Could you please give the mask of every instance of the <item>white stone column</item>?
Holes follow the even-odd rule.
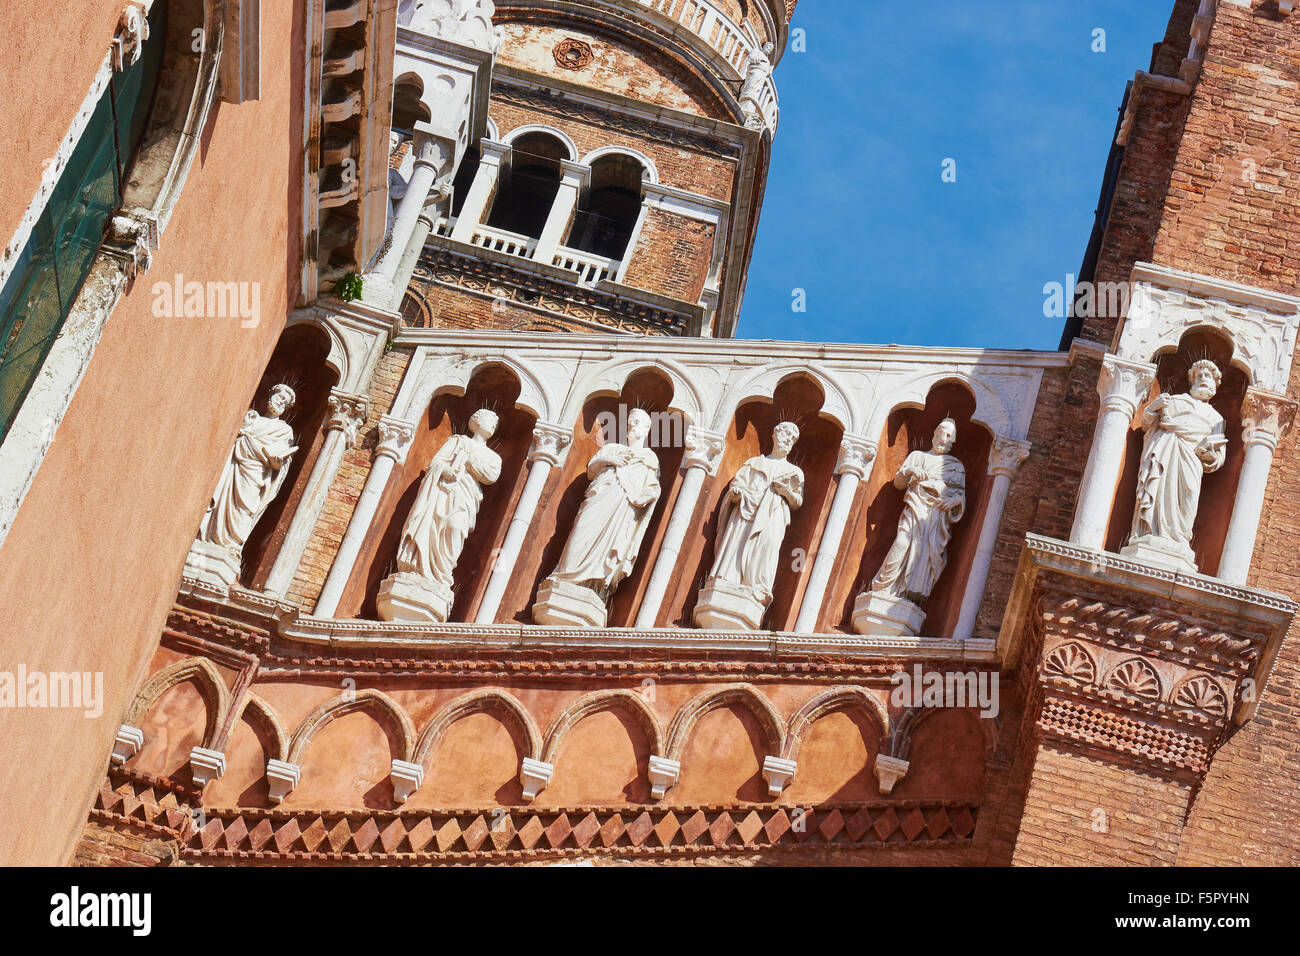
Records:
[[[973,635],[994,553],[1002,516],[1012,480],[1029,454],[1031,446],[1025,441],[999,436],[994,439],[987,472],[993,480],[976,550],[966,587],[954,636],[962,641],[968,639]]]
[[[475,623],[488,624],[493,623],[512,575],[551,469],[564,461],[572,438],[572,431],[555,424],[539,422],[533,432],[533,441],[528,456],[530,470],[505,538],[493,566],[490,578],[475,619]]]
[[[814,633],[824,603],[827,589],[859,482],[867,476],[877,451],[876,443],[863,438],[846,434],[842,441],[835,471],[839,478],[834,498],[820,542],[794,629],[798,633]]]
[[[1156,367],[1151,364],[1131,362],[1109,353],[1104,357],[1098,388],[1101,398],[1101,408],[1081,485],[1069,542],[1098,551],[1104,547],[1106,528],[1125,455],[1129,428],[1136,411],[1147,395],[1155,379]]]
[[[571,225],[581,192],[590,183],[591,171],[590,167],[567,161],[561,161],[561,181],[545,225],[539,238],[532,259],[550,265],[558,248],[565,240]]]
[[[412,150],[414,164],[409,183],[398,207],[381,256],[367,276],[365,284],[374,288],[365,296],[366,300],[388,306],[393,297],[395,277],[425,205],[437,181],[451,172],[455,152],[453,144],[424,132],[418,132],[414,135]]]
[[[725,436],[690,426],[686,436],[686,451],[681,466],[684,476],[635,621],[635,627],[645,629],[653,628],[668,588],[686,532],[691,525],[705,477],[716,474],[725,444]]]
[[[480,144],[481,157],[478,169],[451,234],[452,240],[470,244],[475,230],[486,218],[487,211],[497,191],[501,164],[510,147],[504,143],[483,139]]]
[[[1238,480],[1233,508],[1217,575],[1221,579],[1231,584],[1244,585],[1250,569],[1272,461],[1280,440],[1292,426],[1296,413],[1296,404],[1282,395],[1253,388],[1248,390],[1242,408],[1243,436],[1245,456]]]
[[[307,483],[263,589],[265,593],[281,598],[286,594],[297,570],[304,551],[318,520],[346,449],[355,442],[358,430],[364,422],[368,412],[367,399],[332,390],[328,399],[330,415],[324,426],[325,437]]]
[[[395,465],[404,462],[416,429],[412,423],[384,416],[378,424],[379,442],[372,466],[313,613],[317,617],[333,617],[354,567],[363,541],[374,520],[381,499]]]

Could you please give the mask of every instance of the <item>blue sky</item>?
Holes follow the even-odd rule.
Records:
[[[1043,315],[1043,285],[1077,272],[1089,237],[1104,167],[1126,81],[1150,63],[1152,45],[1161,39],[1174,0],[1005,0],[983,4],[872,0],[803,0],[791,25],[806,31],[807,52],[787,51],[775,74],[782,112],[738,335],[743,338],[1056,349],[1064,321]],[[792,289],[806,289],[807,312],[792,314]],[[940,180],[946,158],[956,159],[956,183]],[[1092,52],[1095,29],[1105,29],[1105,52]]]

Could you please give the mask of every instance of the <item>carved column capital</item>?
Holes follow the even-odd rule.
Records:
[[[411,153],[415,167],[425,166],[440,174],[447,171],[454,154],[454,146],[447,140],[423,131],[416,131],[413,136]]]
[[[707,474],[715,474],[725,446],[725,436],[693,426],[689,426],[686,433],[685,444],[686,449],[682,462],[681,468],[684,472],[694,468],[703,470]]]
[[[1261,444],[1268,446],[1270,452],[1274,452],[1282,437],[1291,429],[1296,416],[1297,404],[1282,395],[1257,388],[1249,388],[1246,393],[1242,406],[1243,441],[1246,445]]]
[[[1111,353],[1104,355],[1098,386],[1103,412],[1114,410],[1123,412],[1131,418],[1146,396],[1155,380],[1156,368],[1153,364],[1135,362],[1121,358]]]
[[[540,460],[545,461],[554,467],[562,463],[566,457],[572,438],[571,430],[551,423],[538,422],[532,433],[532,442],[527,459],[530,463]]]
[[[1004,475],[1009,478],[1013,478],[1031,451],[1031,444],[1027,441],[1000,436],[996,436],[989,457],[988,473],[992,476]]]
[[[375,452],[376,457],[386,457],[392,459],[397,465],[404,462],[414,435],[415,427],[412,423],[386,416],[382,416],[377,426],[379,440]]]
[[[342,432],[348,445],[355,443],[359,429],[365,421],[368,414],[368,401],[365,397],[351,395],[332,389],[327,401],[330,413],[324,427],[326,432],[336,430]]]
[[[840,445],[839,454],[835,469],[837,475],[851,474],[860,479],[866,479],[877,452],[877,443],[854,435],[845,434]]]

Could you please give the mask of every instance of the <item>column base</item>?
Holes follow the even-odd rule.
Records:
[[[759,630],[767,606],[753,597],[750,589],[721,580],[712,580],[701,590],[693,615],[694,622],[699,628],[723,630]]]
[[[1131,538],[1121,549],[1121,554],[1144,564],[1194,574],[1200,573],[1195,561],[1195,554],[1189,546],[1169,538],[1152,535]]]
[[[856,633],[880,636],[919,636],[927,613],[914,603],[904,598],[895,596],[886,592],[868,591],[859,594],[855,602],[852,621]]]
[[[583,626],[603,629],[607,622],[607,609],[604,602],[596,592],[584,586],[553,577],[548,577],[539,588],[536,601],[532,609],[532,619],[538,625]]]
[[[376,602],[379,615],[384,621],[403,621],[423,623],[443,623],[447,620],[454,598],[452,590],[439,583],[409,572],[398,572],[388,577],[381,583]]]
[[[196,539],[192,544],[185,562],[183,576],[194,578],[227,592],[236,581],[241,568],[242,556],[222,546]]]

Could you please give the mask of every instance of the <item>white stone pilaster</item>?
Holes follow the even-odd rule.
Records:
[[[1100,550],[1104,547],[1106,529],[1125,453],[1128,431],[1133,418],[1155,379],[1155,365],[1129,361],[1109,353],[1104,357],[1098,388],[1101,398],[1101,408],[1081,485],[1069,542],[1083,547]]]
[[[318,617],[333,617],[352,572],[363,541],[374,520],[381,499],[396,464],[404,462],[415,432],[415,427],[412,423],[384,416],[377,425],[380,439],[372,466],[315,608],[314,615]]]
[[[406,191],[401,199],[381,256],[367,277],[362,289],[366,300],[387,308],[394,296],[394,282],[399,265],[404,256],[420,215],[437,181],[450,174],[455,157],[455,144],[418,130],[413,138],[412,151],[414,165]]]
[[[834,498],[820,542],[794,629],[798,633],[813,633],[823,606],[832,571],[848,521],[858,484],[869,472],[877,451],[876,443],[857,436],[844,435],[835,472],[839,478]]]
[[[493,623],[515,566],[551,469],[564,461],[572,438],[572,430],[540,421],[533,430],[533,441],[528,457],[530,468],[527,479],[495,563],[475,620],[479,624]]]
[[[484,220],[498,187],[502,160],[511,148],[506,144],[485,139],[480,144],[480,163],[473,182],[462,205],[456,224],[451,234],[452,240],[470,244],[475,230]]]
[[[976,551],[963,598],[961,609],[954,637],[960,640],[966,640],[973,636],[975,625],[991,566],[1002,516],[1012,480],[1029,454],[1031,445],[1025,441],[999,436],[994,441],[990,454],[988,472],[993,481]]]
[[[559,246],[565,242],[572,224],[581,191],[590,184],[591,174],[590,167],[567,161],[561,161],[561,181],[546,223],[539,238],[533,254],[533,260],[550,265]]]
[[[685,535],[692,521],[705,478],[716,473],[725,444],[725,435],[689,426],[686,437],[686,453],[683,458],[682,467],[684,476],[635,621],[636,628],[653,628],[669,585]]]

